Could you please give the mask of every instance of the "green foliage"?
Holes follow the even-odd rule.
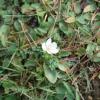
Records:
[[[87,54],[90,58],[92,60],[95,62],[100,62],[100,52],[97,52],[100,50],[100,46],[99,46],[95,43],[90,43],[92,44],[88,44],[86,51]]]
[[[100,66],[100,15],[99,10],[100,7],[99,0],[0,0],[0,100],[82,100],[88,100],[90,95],[89,92],[93,90],[95,86],[89,88],[93,79],[98,78],[100,79],[100,71],[98,71]],[[57,54],[51,55],[46,52],[42,50],[41,44],[49,38],[52,38],[53,41],[57,43],[57,45],[60,50]],[[97,100],[94,97],[93,100]]]
[[[7,35],[9,32],[9,26],[7,25],[2,25],[0,29],[0,39],[3,46],[6,46],[7,39]]]
[[[51,69],[47,66],[48,67],[44,66],[45,75],[47,78],[51,83],[55,83],[57,80],[57,74],[56,70],[52,69]]]

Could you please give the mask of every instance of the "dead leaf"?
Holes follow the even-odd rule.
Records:
[[[75,17],[73,16],[68,18],[65,20],[66,21],[64,22],[71,23],[75,22]]]

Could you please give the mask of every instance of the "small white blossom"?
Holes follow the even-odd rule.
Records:
[[[52,42],[51,38],[49,38],[46,42],[42,43],[42,49],[48,53],[49,54],[55,54],[59,52],[59,48],[57,47],[57,43],[56,42]]]

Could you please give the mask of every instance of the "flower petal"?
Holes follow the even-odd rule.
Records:
[[[46,47],[46,43],[42,43],[42,48],[45,52],[47,50]]]
[[[50,37],[46,42],[42,43],[42,49],[48,53],[49,54],[55,54],[59,52],[59,48],[57,48],[57,43],[56,42],[52,42],[52,39]]]
[[[51,50],[47,50],[48,55],[49,54],[53,54]]]
[[[52,54],[55,54],[59,52],[59,48],[53,48],[49,50]]]
[[[58,49],[54,48],[56,49],[52,49],[52,54],[55,54],[59,52],[59,47]]]
[[[52,45],[51,44],[52,41],[50,37],[46,42],[46,46]]]
[[[52,47],[57,48],[57,44],[58,43],[54,42],[52,43]]]

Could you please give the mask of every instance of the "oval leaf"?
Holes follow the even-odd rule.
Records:
[[[60,70],[65,72],[66,71],[66,67],[64,65],[60,64],[59,63],[58,67]]]
[[[68,18],[67,17],[67,21],[66,19],[65,22],[70,23],[76,22],[75,21],[75,17],[73,16]]]
[[[7,25],[2,25],[0,29],[0,39],[3,46],[6,46],[7,39],[7,35],[9,31],[9,26]]]
[[[57,80],[57,74],[56,70],[52,70],[48,67],[44,66],[44,70],[46,78],[52,83],[55,83]]]
[[[83,12],[86,12],[84,13],[92,11],[96,8],[92,5],[88,5],[84,8]]]

